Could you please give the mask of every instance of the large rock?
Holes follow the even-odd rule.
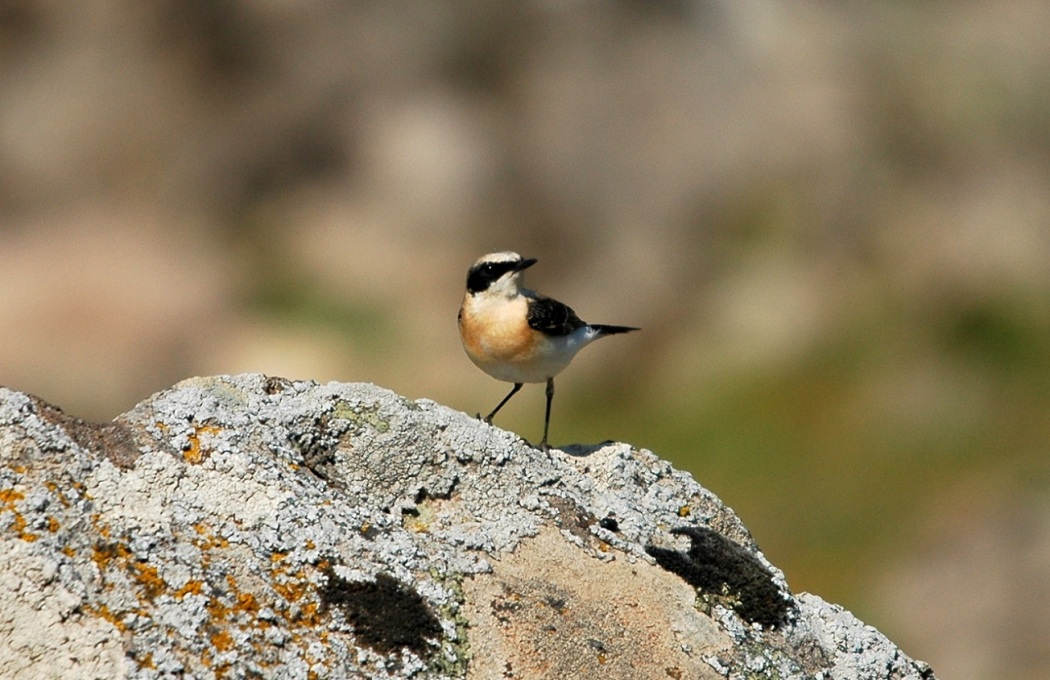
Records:
[[[0,391],[0,678],[222,677],[337,678],[343,677],[558,678],[933,678],[932,671],[844,610],[807,594],[791,595],[781,573],[766,561],[735,514],[689,476],[651,454],[620,443],[540,452],[514,435],[427,400],[413,402],[373,385],[299,382],[253,375],[188,380],[149,399],[108,425],[86,424],[27,394]]]

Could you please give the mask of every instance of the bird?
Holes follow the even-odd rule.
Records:
[[[504,251],[483,255],[469,268],[463,302],[458,314],[458,325],[463,346],[469,358],[477,367],[495,379],[513,384],[512,389],[483,420],[489,424],[500,409],[527,383],[546,383],[546,405],[543,435],[539,448],[548,452],[548,437],[555,376],[565,369],[581,349],[599,338],[639,330],[635,327],[586,323],[566,304],[524,288],[524,271],[537,263],[537,258],[524,258],[516,252]]]

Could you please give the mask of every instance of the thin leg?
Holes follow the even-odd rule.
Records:
[[[547,379],[546,394],[546,406],[545,421],[543,437],[541,441],[540,448],[545,452],[549,450],[548,441],[547,443],[550,418],[552,400],[554,393],[554,382],[553,377]]]
[[[515,394],[522,388],[523,384],[521,383],[515,383],[512,389],[484,420],[487,424],[491,424],[494,416],[504,405]]]

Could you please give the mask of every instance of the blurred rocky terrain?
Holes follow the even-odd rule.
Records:
[[[299,378],[375,381],[412,397],[429,397],[472,413],[491,406],[505,391],[464,359],[453,324],[466,268],[481,252],[509,248],[539,258],[528,283],[570,303],[588,320],[643,326],[644,332],[582,354],[561,382],[552,431],[555,444],[620,439],[662,451],[734,506],[794,586],[847,606],[949,678],[1043,678],[1050,672],[1050,622],[1033,606],[1049,598],[1050,277],[1050,6],[1036,0],[997,3],[770,3],[757,0],[491,4],[215,1],[161,2],[1,0],[0,5],[0,384],[39,395],[82,417],[107,420],[181,377],[251,370]],[[525,390],[499,423],[534,439],[541,423],[542,390]]]

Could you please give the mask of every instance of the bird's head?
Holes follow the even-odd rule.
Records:
[[[482,293],[500,295],[500,294],[510,297],[518,294],[522,287],[523,271],[537,262],[535,258],[522,258],[518,253],[507,251],[488,254],[478,259],[471,267],[468,273],[466,286],[469,294],[474,295]]]

